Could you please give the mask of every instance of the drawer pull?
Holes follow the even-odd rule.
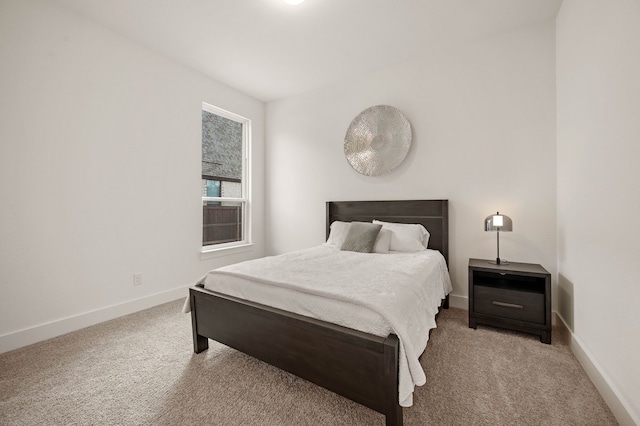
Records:
[[[499,306],[511,308],[523,309],[523,305],[507,303],[506,302],[494,301],[496,300],[492,301],[492,304]]]

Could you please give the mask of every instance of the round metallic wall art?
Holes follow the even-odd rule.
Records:
[[[412,134],[410,123],[406,117],[396,108],[386,105],[378,105],[366,109],[353,119],[346,133],[344,145],[344,150],[346,158],[354,170],[364,175],[371,176],[378,176],[390,172],[403,162],[411,146]]]

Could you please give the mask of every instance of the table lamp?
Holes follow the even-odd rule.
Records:
[[[499,247],[499,236],[500,232],[512,232],[512,222],[511,218],[498,212],[498,213],[487,216],[484,223],[485,231],[495,231],[497,234],[497,253],[496,260],[490,260],[489,263],[499,265],[507,265],[510,263],[505,260],[500,260]]]

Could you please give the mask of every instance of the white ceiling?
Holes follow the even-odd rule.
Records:
[[[470,40],[554,19],[563,0],[307,0],[299,6],[286,5],[283,0],[56,0],[61,4],[127,37],[162,53],[187,66],[265,102],[317,89],[335,82],[406,60],[434,49],[445,49]]]

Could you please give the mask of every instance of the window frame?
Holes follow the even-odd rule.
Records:
[[[224,251],[240,247],[252,246],[251,219],[251,160],[250,156],[251,148],[251,120],[247,118],[215,106],[203,101],[201,111],[205,111],[242,124],[242,160],[241,191],[242,195],[240,198],[228,197],[213,197],[201,196],[200,209],[200,227],[201,253],[209,253],[219,251]],[[203,208],[204,204],[211,201],[214,202],[229,202],[240,203],[242,207],[242,240],[217,244],[208,245],[204,245],[203,238],[204,226]],[[200,143],[202,148],[202,132],[201,134]],[[202,180],[202,168],[199,176]]]

